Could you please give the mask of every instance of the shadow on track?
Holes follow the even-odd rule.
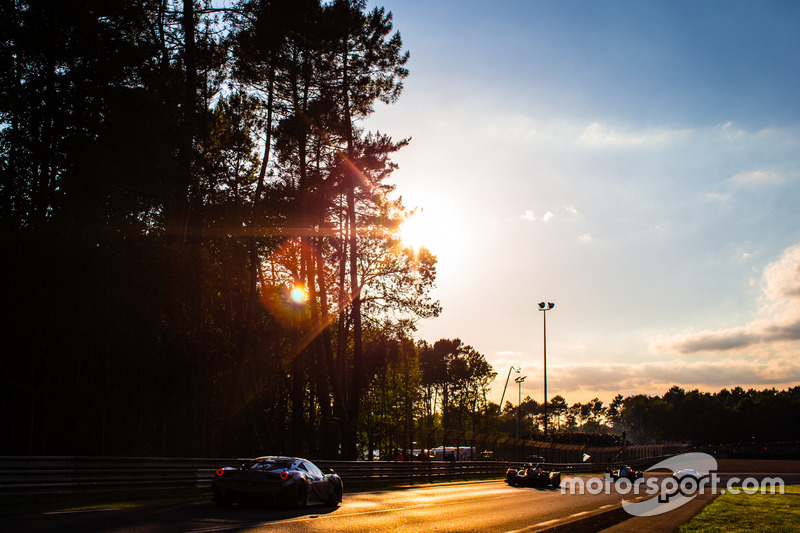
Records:
[[[560,491],[562,487],[558,486],[521,486],[517,485],[513,486],[509,485],[509,488],[511,488],[522,491],[533,490],[541,492],[551,492]]]
[[[204,518],[220,520],[241,522],[262,521],[277,521],[298,518],[312,518],[330,514],[338,510],[339,505],[327,505],[309,506],[298,509],[287,508],[279,505],[269,503],[247,502],[228,505],[221,505],[212,501],[197,503],[198,514],[202,514]]]

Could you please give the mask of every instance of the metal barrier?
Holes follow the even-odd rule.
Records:
[[[498,478],[503,476],[508,466],[504,463],[480,461],[476,462],[413,461],[409,462],[379,461],[361,461],[347,462],[325,461],[314,461],[322,470],[332,469],[339,474],[346,485],[355,486],[363,486],[384,483],[389,484],[398,483],[429,482],[460,478]]]
[[[40,495],[94,493],[120,491],[209,490],[216,469],[222,466],[238,466],[244,459],[129,458],[69,456],[50,457],[0,456],[0,496],[17,495]],[[463,462],[423,461],[402,462],[386,461],[320,461],[313,461],[324,471],[332,469],[341,476],[346,487],[363,487],[420,482],[430,482],[460,479],[498,479],[504,476],[509,463],[490,461]],[[601,471],[615,467],[619,463],[545,463],[548,468],[565,472]],[[659,460],[655,457],[629,462],[635,467],[642,468]]]
[[[119,491],[209,489],[216,469],[222,466],[237,466],[246,459],[126,458],[62,456],[64,457],[30,457],[0,457],[0,495],[38,495]],[[313,461],[324,471],[332,469],[340,475],[347,487],[359,487],[382,484],[413,483],[462,478],[499,478],[505,473],[506,464],[494,462],[450,462],[324,461]]]
[[[0,457],[0,495],[25,494],[61,494],[93,492],[152,490],[177,490],[210,486],[210,479],[219,461],[204,459],[86,457],[65,456],[61,457]]]

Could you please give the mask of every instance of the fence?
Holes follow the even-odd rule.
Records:
[[[477,460],[483,456],[500,461],[521,462],[530,457],[541,457],[546,463],[578,463],[583,462],[585,454],[590,456],[595,463],[606,463],[635,460],[658,456],[678,454],[687,451],[688,446],[683,444],[623,446],[617,443],[605,446],[595,446],[585,443],[566,444],[559,442],[549,442],[521,439],[493,434],[483,434],[466,431],[419,427],[413,429],[406,435],[398,425],[392,436],[392,448],[405,449],[432,449],[441,447],[470,449],[473,453],[472,460]]]
[[[0,456],[0,496],[15,495],[42,495],[123,491],[208,490],[216,468],[241,464],[242,460],[227,459],[142,458],[82,457],[76,456],[48,457]],[[321,461],[314,461],[324,472],[331,468],[341,476],[346,487],[358,487],[469,478],[502,478],[509,463],[498,461],[477,461],[455,462],[431,461],[398,462],[390,461]],[[605,459],[588,463],[576,461],[566,462],[546,461],[551,468],[567,472],[601,470],[619,463],[621,449],[583,449],[585,453],[597,453]],[[661,446],[629,447],[626,451],[626,461],[639,467],[648,463],[653,464],[665,452]]]
[[[0,495],[25,494],[35,495],[125,491],[150,491],[179,490],[210,485],[210,480],[216,467],[232,463],[228,461],[217,461],[205,459],[82,457],[75,456],[58,457],[0,457]]]
[[[139,491],[209,489],[216,469],[222,466],[237,466],[244,460],[226,459],[135,458],[81,457],[61,457],[0,457],[0,495],[34,495],[126,491]],[[332,469],[340,475],[347,487],[418,482],[460,478],[488,478],[503,476],[507,464],[495,462],[441,462],[341,461],[314,461],[324,471]]]

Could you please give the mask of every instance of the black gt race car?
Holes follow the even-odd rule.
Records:
[[[267,456],[251,460],[238,467],[223,467],[216,470],[216,474],[212,481],[213,500],[224,505],[241,502],[286,504],[295,508],[302,508],[309,504],[319,504],[336,505],[342,501],[343,486],[341,478],[331,470],[328,474],[323,473],[317,466],[307,460],[295,457]]]
[[[506,473],[506,483],[512,486],[537,487],[544,487],[551,486],[556,487],[560,486],[561,476],[561,472],[550,471],[543,469],[539,464],[525,463],[519,468],[509,467]]]
[[[644,472],[632,469],[630,466],[623,466],[618,469],[611,471],[611,477],[613,481],[616,481],[623,478],[627,479],[632,482],[643,477],[643,473]]]

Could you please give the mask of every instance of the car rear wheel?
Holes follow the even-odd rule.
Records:
[[[304,483],[300,483],[297,487],[295,498],[293,502],[293,507],[298,509],[306,507],[307,501],[307,495],[306,488]]]
[[[213,499],[217,504],[222,505],[228,506],[233,503],[230,497],[226,495],[223,491],[219,490],[213,490]]]
[[[331,491],[328,498],[327,503],[329,505],[336,505],[342,501],[342,488],[338,483],[334,483]]]

